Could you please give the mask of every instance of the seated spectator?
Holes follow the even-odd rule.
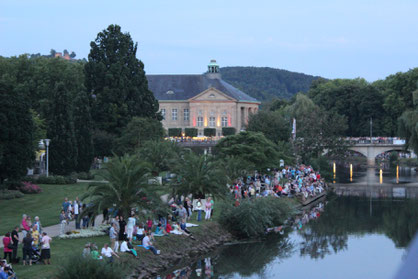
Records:
[[[120,249],[122,253],[128,253],[132,255],[137,258],[138,258],[138,255],[136,251],[130,243],[125,239],[124,241],[123,239]],[[130,246],[132,247],[129,247]]]
[[[145,231],[143,227],[143,225],[140,225],[136,227],[136,232],[135,236],[137,241],[142,241],[142,240],[145,236]]]
[[[101,255],[104,256],[102,257],[108,260],[108,262],[112,263],[114,259],[113,260],[113,256],[114,256],[118,258],[120,257],[112,250],[106,242],[104,245],[104,246],[101,251]]]
[[[161,223],[159,223],[156,228],[156,230],[154,234],[156,236],[162,236],[167,235],[167,233],[162,226]]]
[[[98,249],[96,245],[92,244],[91,247],[91,255],[93,259],[98,260],[100,260],[104,257],[100,256],[100,255],[98,251]]]
[[[82,254],[83,257],[86,258],[91,254],[91,250],[90,245],[91,247],[90,243],[87,243],[84,248]]]
[[[151,241],[151,236],[149,232],[147,232],[146,235],[143,240],[143,245],[145,248],[150,250],[156,255],[160,254],[160,250],[157,250],[153,245]]]
[[[167,222],[166,229],[167,234],[169,234],[173,229],[170,223],[171,222]]]

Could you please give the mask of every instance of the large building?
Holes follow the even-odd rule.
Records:
[[[222,136],[222,127],[233,127],[238,131],[245,129],[250,114],[257,112],[260,102],[241,91],[230,84],[222,80],[218,65],[215,60],[211,60],[206,73],[199,75],[147,75],[148,83],[150,89],[158,100],[161,112],[164,118],[162,122],[165,129],[174,128],[182,128],[184,133],[184,128],[198,128],[198,136],[202,136],[204,128],[216,128],[217,136]]]

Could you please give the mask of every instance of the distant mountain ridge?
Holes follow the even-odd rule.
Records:
[[[222,75],[222,79],[228,82],[249,95],[261,101],[268,101],[274,98],[290,99],[294,95],[299,92],[307,92],[312,82],[320,77],[285,70],[266,67],[244,67],[238,66],[236,67],[224,67],[220,69]]]

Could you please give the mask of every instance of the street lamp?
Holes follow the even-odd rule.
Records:
[[[49,172],[49,149],[50,139],[44,139],[44,140],[46,147],[46,175],[48,178]]]

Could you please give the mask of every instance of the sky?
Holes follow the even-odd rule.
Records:
[[[184,74],[204,72],[210,59],[216,59],[220,66],[246,66],[271,67],[330,78],[350,78],[363,77],[370,82],[400,71],[404,72],[418,66],[418,0],[375,1],[361,0],[340,1],[336,0],[294,0],[290,1],[274,0],[238,0],[166,0],[123,0],[117,1],[75,0],[69,1],[35,0],[0,0],[0,56],[10,57],[26,53],[49,54],[51,49],[75,51],[77,58],[87,58],[90,48],[90,42],[96,38],[97,34],[111,24],[119,24],[124,32],[129,32],[133,40],[138,43],[137,57],[144,62],[147,74]]]

